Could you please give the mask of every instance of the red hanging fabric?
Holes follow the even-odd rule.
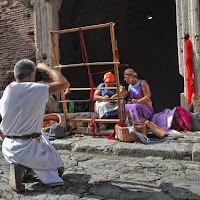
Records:
[[[118,49],[116,37],[115,36],[116,46],[116,50],[115,48],[117,60],[119,61],[119,50]]]
[[[88,61],[88,57],[85,43],[82,29],[80,28],[79,27],[80,42],[81,44],[82,58],[84,65],[86,62],[86,64],[88,71],[89,80],[90,86],[91,88],[94,88],[94,85],[92,75],[94,74],[98,74],[103,73],[114,70],[114,69],[109,70],[107,71],[96,73],[91,73],[89,65],[87,65]],[[94,119],[92,119],[91,122],[88,123],[89,128],[90,127],[92,134],[93,137],[95,137],[95,127],[96,123]],[[90,111],[89,109],[90,113],[91,119],[92,117],[91,112],[93,112],[94,108],[94,101],[92,101],[91,104]],[[119,52],[117,46],[116,44],[116,50],[115,48],[117,60],[119,61]],[[91,89],[90,93],[90,99],[93,99],[94,91],[95,90]],[[108,136],[109,139],[114,139],[115,131],[114,132],[110,137]],[[123,66],[129,66],[127,65],[120,65]],[[118,124],[118,125],[123,126],[122,124]],[[116,42],[117,44],[117,41],[115,38]]]
[[[82,57],[84,65],[85,63],[88,63],[88,57],[85,43],[83,35],[83,32],[81,28],[79,28],[80,38],[81,47],[82,53]],[[94,88],[93,78],[92,77],[89,65],[86,64],[87,66],[89,79],[90,87],[93,88]],[[90,92],[90,99],[94,99],[93,98],[94,91],[92,89]]]
[[[186,79],[187,83],[188,99],[188,107],[191,104],[192,100],[192,95],[195,94],[194,81],[194,73],[193,68],[192,51],[192,44],[190,40],[189,36],[185,38],[186,57],[186,58],[185,62],[188,74]]]
[[[94,137],[96,137],[95,131],[95,127],[99,127],[98,126],[95,121],[93,117],[92,113],[94,110],[94,101],[91,101],[91,105],[89,109],[89,113],[91,120],[88,124],[88,126],[91,130],[91,135]],[[83,32],[81,28],[79,28],[80,39],[82,55],[82,59],[84,64],[87,63],[88,63],[88,57],[85,43],[83,35]],[[87,65],[88,73],[90,88],[95,88],[94,87],[94,85],[92,76],[89,65],[85,64]],[[95,90],[91,89],[90,92],[90,99],[93,99],[94,91]]]
[[[99,127],[97,123],[96,123],[94,119],[90,119],[92,120],[88,123],[88,129],[89,127],[91,131],[91,135],[94,137],[96,137],[95,130],[98,126]]]

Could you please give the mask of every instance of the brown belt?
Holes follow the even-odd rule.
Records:
[[[17,136],[5,136],[5,137],[13,139],[21,139],[26,140],[34,138],[36,138],[40,137],[41,133],[33,133],[29,135]]]

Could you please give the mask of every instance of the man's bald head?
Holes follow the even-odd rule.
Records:
[[[35,63],[30,60],[26,59],[23,59],[19,61],[15,64],[14,71],[14,75],[17,82],[22,82],[27,80],[30,76],[30,75],[36,71],[36,67]]]

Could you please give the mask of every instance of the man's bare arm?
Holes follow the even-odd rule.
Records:
[[[37,70],[40,71],[44,71],[48,73],[49,75],[50,80],[49,89],[49,94],[52,95],[60,92],[65,90],[65,89],[69,88],[70,84],[69,83],[63,75],[57,71],[51,68],[45,64],[43,63],[39,63],[37,66]]]

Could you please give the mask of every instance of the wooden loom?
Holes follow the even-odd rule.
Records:
[[[87,102],[92,101],[91,99],[89,100],[63,100],[67,94],[71,91],[87,90],[106,89],[115,89],[117,90],[118,98],[116,99],[118,102],[119,115],[119,119],[94,119],[95,122],[100,123],[123,123],[125,118],[125,115],[123,111],[121,101],[124,99],[120,98],[119,99],[120,89],[119,73],[118,68],[119,64],[120,64],[116,54],[117,44],[115,37],[114,28],[115,24],[112,22],[104,24],[89,26],[88,26],[77,28],[68,29],[64,30],[54,31],[51,32],[51,37],[55,58],[56,66],[53,67],[57,69],[61,74],[61,68],[72,67],[96,66],[109,65],[114,65],[114,69],[116,82],[116,87],[95,88],[71,88],[65,91],[62,91],[61,94],[62,101],[63,107],[67,127],[69,127],[69,122],[89,122],[92,120],[90,119],[69,119],[68,116],[68,111],[66,103],[69,102]],[[59,61],[58,50],[56,44],[56,42],[55,35],[60,34],[76,32],[80,31],[80,28],[82,31],[94,29],[104,28],[109,26],[110,30],[111,42],[112,46],[113,62],[102,62],[84,63],[74,64],[64,65],[60,65]],[[93,99],[94,102],[100,99]],[[86,132],[82,132],[83,134]],[[80,133],[80,131],[77,132]]]

